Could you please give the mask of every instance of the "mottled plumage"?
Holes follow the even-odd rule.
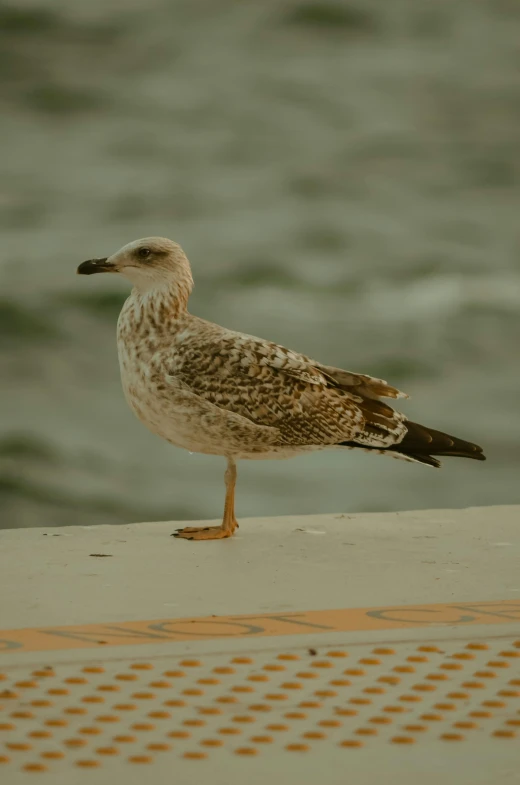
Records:
[[[170,240],[154,237],[132,242],[109,258],[88,260],[77,269],[79,273],[122,272],[135,284],[118,320],[118,348],[123,389],[131,409],[148,428],[175,445],[196,452],[226,456],[228,460],[226,506],[222,527],[183,530],[177,535],[201,540],[231,535],[236,527],[233,507],[236,459],[285,458],[328,447],[362,448],[436,466],[441,465],[432,455],[455,455],[485,460],[480,447],[410,422],[381,399],[408,397],[382,380],[328,366],[266,340],[235,332],[194,316],[187,311],[187,303],[193,284],[189,263],[181,248]]]

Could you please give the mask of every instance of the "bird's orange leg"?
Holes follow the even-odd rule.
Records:
[[[187,527],[179,530],[171,536],[191,540],[207,540],[227,538],[232,536],[238,526],[235,516],[234,509],[234,502],[236,479],[237,475],[236,464],[232,458],[228,458],[227,468],[225,474],[226,491],[224,512],[222,524],[219,526],[203,527]]]

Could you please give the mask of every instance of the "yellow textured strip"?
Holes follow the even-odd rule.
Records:
[[[299,634],[400,629],[448,626],[469,626],[477,624],[508,624],[520,622],[520,600],[502,600],[504,601],[377,607],[228,616],[128,621],[118,623],[0,630],[0,652],[16,651],[52,651],[72,649],[87,649],[129,645],[166,643],[187,640],[250,638],[266,636],[282,636]]]

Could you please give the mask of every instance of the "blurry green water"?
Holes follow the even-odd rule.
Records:
[[[84,258],[107,255],[131,239],[158,233],[180,241],[192,262],[196,284],[190,310],[236,329],[268,337],[332,364],[386,378],[413,395],[403,406],[410,417],[483,444],[488,464],[452,460],[442,472],[359,453],[323,453],[286,462],[241,463],[237,508],[240,515],[419,508],[519,502],[520,463],[520,263],[519,258],[520,84],[518,62],[520,7],[514,0],[395,0],[391,3],[346,1],[237,3],[233,1],[93,0],[86,6],[59,0],[0,2],[1,125],[0,251],[0,526],[56,525],[220,516],[223,492],[223,461],[176,450],[148,433],[127,410],[119,386],[114,323],[128,287],[113,278],[78,279],[74,269]]]

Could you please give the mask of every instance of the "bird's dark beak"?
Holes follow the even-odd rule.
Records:
[[[113,263],[109,263],[107,258],[96,258],[85,261],[78,266],[77,270],[77,274],[88,275],[105,272],[115,272],[116,268]]]

